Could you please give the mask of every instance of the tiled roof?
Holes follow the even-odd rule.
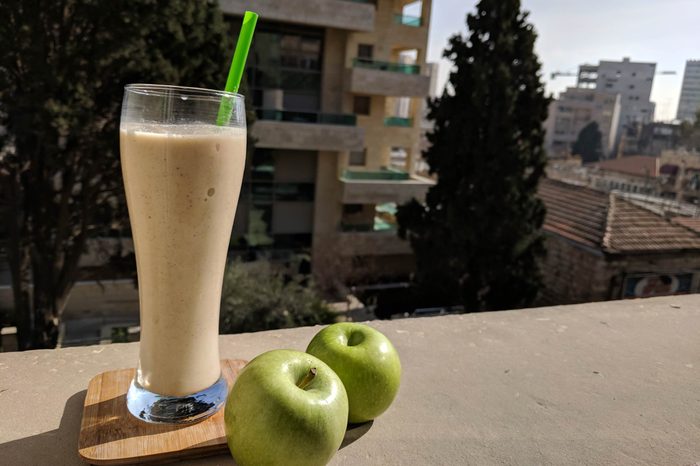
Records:
[[[620,158],[602,161],[593,165],[603,170],[627,174],[635,176],[644,177],[648,176],[655,178],[659,176],[659,159],[651,156],[628,156]]]
[[[607,195],[589,188],[569,184],[559,181],[545,179],[540,183],[538,194],[545,204],[547,211],[544,227],[547,230],[583,244],[594,247],[600,246],[605,229],[607,210]]]
[[[700,233],[700,218],[696,217],[687,217],[677,216],[672,219],[673,222],[684,226],[699,233]]]
[[[680,225],[646,209],[633,204],[611,193],[605,193],[585,187],[573,185],[558,181],[546,179],[540,185],[538,192],[547,209],[544,227],[545,231],[551,232],[587,246],[597,248],[608,253],[637,252],[656,252],[686,250],[700,250],[700,233]]]

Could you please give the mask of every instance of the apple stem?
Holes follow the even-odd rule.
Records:
[[[314,378],[316,376],[317,370],[314,366],[308,372],[304,378],[297,384],[300,389],[305,389],[308,385]]]

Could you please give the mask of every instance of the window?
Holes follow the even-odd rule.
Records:
[[[635,85],[631,84],[630,86],[629,84],[629,89],[631,90],[635,88]]]
[[[353,112],[358,115],[370,115],[371,100],[371,96],[354,96],[353,101]]]
[[[354,166],[361,166],[365,165],[366,161],[366,149],[360,151],[356,151],[350,152],[349,165]]]
[[[362,212],[363,208],[363,204],[343,204],[343,214],[352,215],[352,214],[356,214]]]
[[[275,201],[304,201],[308,202],[314,200],[315,186],[313,183],[276,183],[274,186],[274,195]]]
[[[373,57],[373,45],[369,44],[358,44],[358,50],[357,54],[358,58],[363,59],[371,60]]]

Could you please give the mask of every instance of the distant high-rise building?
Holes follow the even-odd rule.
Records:
[[[686,64],[677,114],[677,119],[694,122],[698,110],[700,110],[700,60],[687,60]]]
[[[601,133],[603,156],[608,158],[613,154],[618,133],[618,125],[621,106],[619,94],[606,92],[591,88],[571,87],[561,94],[558,100],[553,101],[550,105],[547,119],[545,123],[546,132],[545,145],[549,157],[559,157],[569,155],[572,147],[582,129],[591,122],[596,122]]]
[[[434,181],[415,175],[420,149],[422,103],[429,92],[430,81],[425,61],[432,0],[417,2],[386,0],[347,1],[341,0],[220,0],[221,10],[236,24],[247,8],[260,14],[247,66],[248,99],[258,114],[251,133],[256,139],[255,150],[250,158],[234,226],[232,247],[257,256],[285,259],[291,254],[302,252],[311,254],[312,270],[321,284],[400,277],[411,271],[413,262],[410,245],[396,235],[395,206],[414,197],[421,199]]]
[[[591,88],[615,94],[620,94],[620,126],[632,126],[652,122],[654,118],[655,103],[649,101],[656,67],[655,63],[632,62],[626,57],[621,61],[600,61],[598,65],[583,65],[579,66],[578,87]]]

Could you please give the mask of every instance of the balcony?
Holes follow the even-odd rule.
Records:
[[[397,63],[355,58],[351,69],[347,70],[348,76],[348,90],[353,93],[368,94],[373,95],[422,97],[428,94],[430,78],[420,74],[420,65]]]
[[[355,114],[334,114],[313,112],[291,111],[268,109],[257,109],[256,116],[259,120],[292,122],[303,123],[312,123],[338,125],[351,126],[355,126],[357,121]]]
[[[342,203],[349,204],[378,204],[390,202],[403,203],[413,198],[423,200],[429,188],[434,185],[434,181],[419,176],[411,175],[403,171],[392,169],[370,170],[352,170],[346,169],[340,178],[342,185]]]
[[[419,17],[400,14],[395,14],[393,18],[395,24],[413,27],[422,27],[422,19]]]
[[[413,118],[407,118],[394,116],[384,117],[384,125],[394,127],[412,127],[413,123]]]
[[[373,31],[375,19],[375,7],[372,2],[364,1],[322,0],[220,0],[219,5],[224,14],[242,16],[246,10],[256,11],[263,20],[279,21],[326,28],[333,28],[351,31]]]
[[[700,295],[690,295],[497,312],[370,322],[373,326],[391,338],[403,362],[402,386],[392,407],[375,422],[350,430],[340,451],[332,458],[330,465],[445,464],[695,464],[700,456],[697,434],[698,394],[700,390],[697,331],[700,325]],[[138,355],[138,342],[64,349],[0,354],[2,416],[0,427],[0,456],[6,465],[82,465],[77,453],[77,439],[88,380],[105,370],[135,365]],[[282,347],[303,350],[319,327],[305,327],[293,329],[221,336],[221,357],[249,359],[265,351]],[[233,463],[226,453],[190,462],[201,466]]]
[[[252,128],[252,134],[256,140],[256,147],[279,149],[332,151],[361,151],[364,146],[364,129],[356,126],[356,115],[304,112],[260,109],[256,111],[257,119]]]

